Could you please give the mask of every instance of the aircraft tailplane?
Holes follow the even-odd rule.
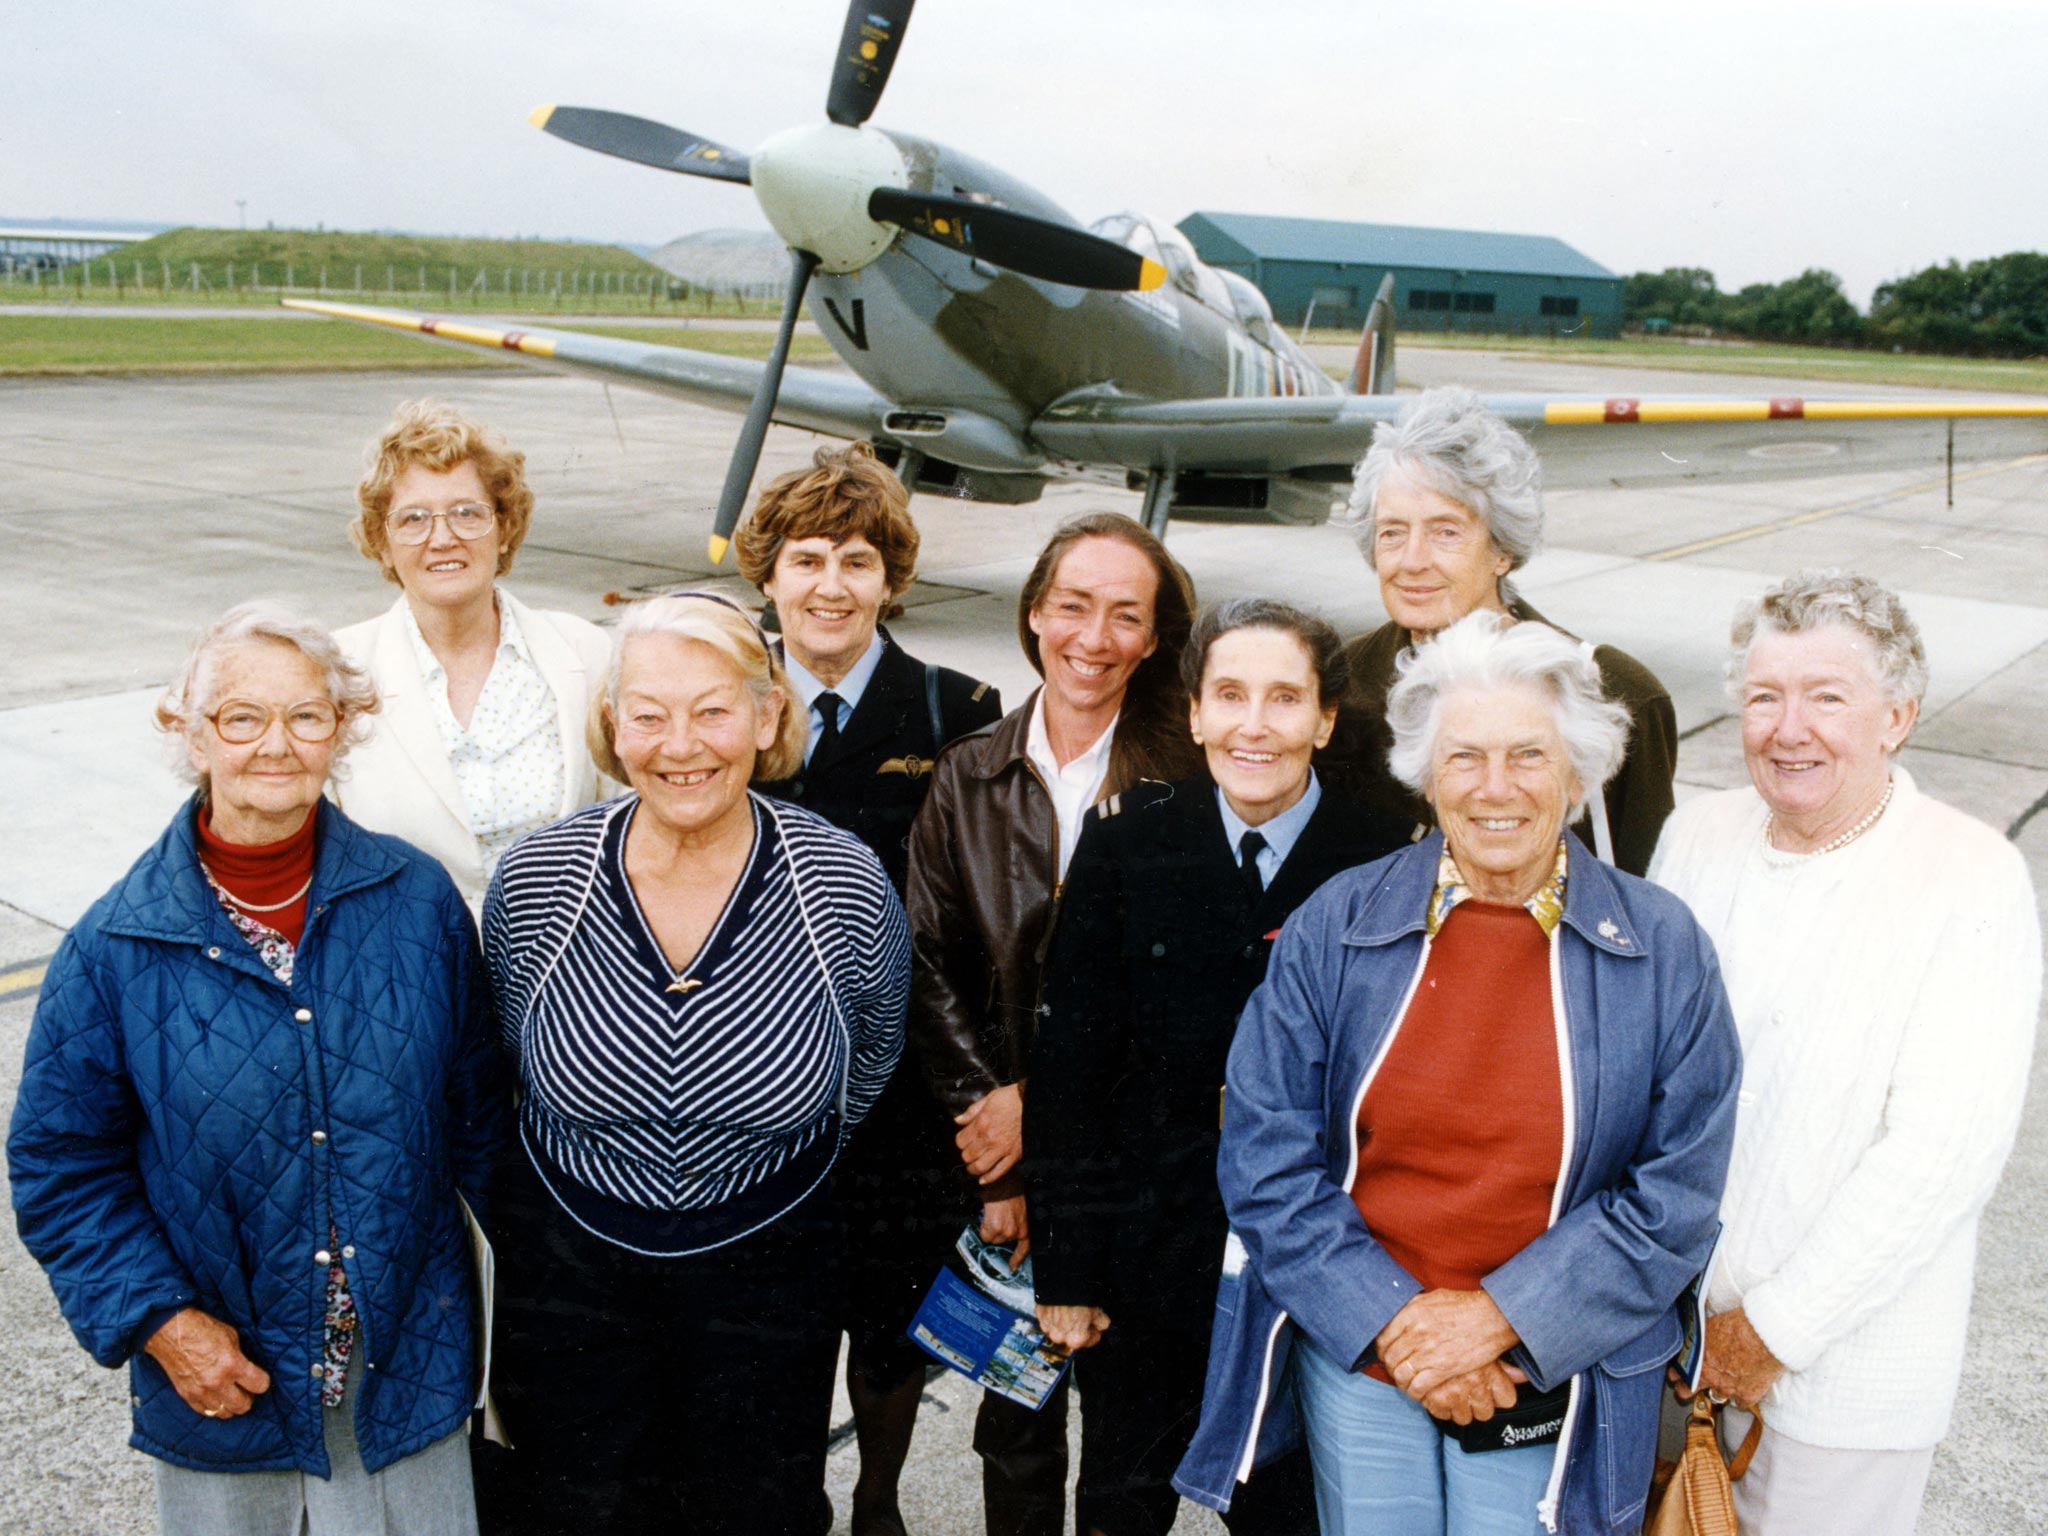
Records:
[[[1349,393],[1367,395],[1393,394],[1395,388],[1395,344],[1394,277],[1390,272],[1384,276],[1370,309],[1352,371],[1345,386]]]

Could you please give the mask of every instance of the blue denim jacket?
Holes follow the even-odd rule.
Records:
[[[1663,1368],[1681,1348],[1680,1297],[1708,1260],[1733,1137],[1740,1047],[1712,946],[1681,900],[1600,863],[1572,839],[1565,911],[1556,939],[1568,1043],[1568,1171],[1557,1222],[1483,1282],[1522,1340],[1510,1356],[1541,1390],[1575,1383],[1557,1465],[1539,1515],[1550,1530],[1610,1534],[1638,1529],[1652,1468]],[[1285,925],[1264,983],[1247,1004],[1229,1060],[1219,1177],[1236,1241],[1218,1297],[1200,1428],[1174,1480],[1182,1494],[1213,1509],[1227,1509],[1236,1481],[1299,1437],[1287,1367],[1296,1329],[1337,1360],[1357,1360],[1420,1287],[1373,1238],[1351,1198],[1359,1100],[1427,957],[1425,917],[1443,843],[1438,835],[1332,880]]]

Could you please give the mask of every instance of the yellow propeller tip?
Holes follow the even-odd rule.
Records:
[[[714,567],[722,564],[729,547],[729,541],[726,537],[713,533],[708,539],[708,553],[710,562]]]
[[[1138,287],[1140,291],[1151,291],[1163,286],[1167,276],[1166,268],[1159,263],[1145,258],[1142,262]]]
[[[535,108],[529,115],[529,122],[537,128],[545,129],[557,107],[553,104],[545,104]]]

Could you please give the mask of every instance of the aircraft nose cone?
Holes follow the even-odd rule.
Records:
[[[816,253],[825,272],[842,273],[858,270],[886,250],[896,237],[897,226],[873,220],[866,210],[871,193],[878,187],[903,188],[908,180],[902,151],[881,131],[826,123],[790,129],[763,142],[750,158],[753,190],[769,222],[790,247]]]

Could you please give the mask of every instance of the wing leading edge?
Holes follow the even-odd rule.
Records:
[[[1979,462],[2048,451],[2048,401],[1905,399],[1559,397],[1505,394],[1481,396],[1484,403],[1528,435],[1542,457],[1547,486],[1648,485],[1711,478],[1773,478],[1907,467]],[[1326,484],[1347,477],[1380,422],[1398,415],[1407,396],[1347,395],[1148,401],[1097,388],[1054,403],[1030,426],[1035,446],[1066,464],[1204,471],[1221,475],[1291,475]],[[577,332],[520,328],[349,304],[291,299],[284,306],[479,350],[507,352],[533,365],[642,388],[699,404],[744,412],[764,368],[756,361]],[[892,405],[863,382],[842,372],[799,368],[786,374],[773,419],[838,437],[895,441],[883,422]]]
[[[1690,479],[1844,472],[1946,462],[1973,462],[2048,450],[2048,402],[1917,399],[1827,400],[1790,396],[1724,399],[1486,395],[1483,402],[1529,436],[1542,457],[1546,485],[1556,488],[1602,484],[1657,484]],[[1328,482],[1363,456],[1378,423],[1398,415],[1407,397],[1386,395],[1143,401],[1099,390],[1054,403],[1032,426],[1031,436],[1050,453],[1071,461],[1248,475],[1288,475]]]
[[[751,401],[764,368],[760,361],[570,331],[503,327],[480,322],[323,301],[286,299],[287,308],[418,335],[474,350],[503,351],[533,365],[641,388],[700,404],[744,412]],[[794,367],[785,374],[773,419],[780,423],[850,439],[879,436],[889,403],[865,384],[842,373]]]

